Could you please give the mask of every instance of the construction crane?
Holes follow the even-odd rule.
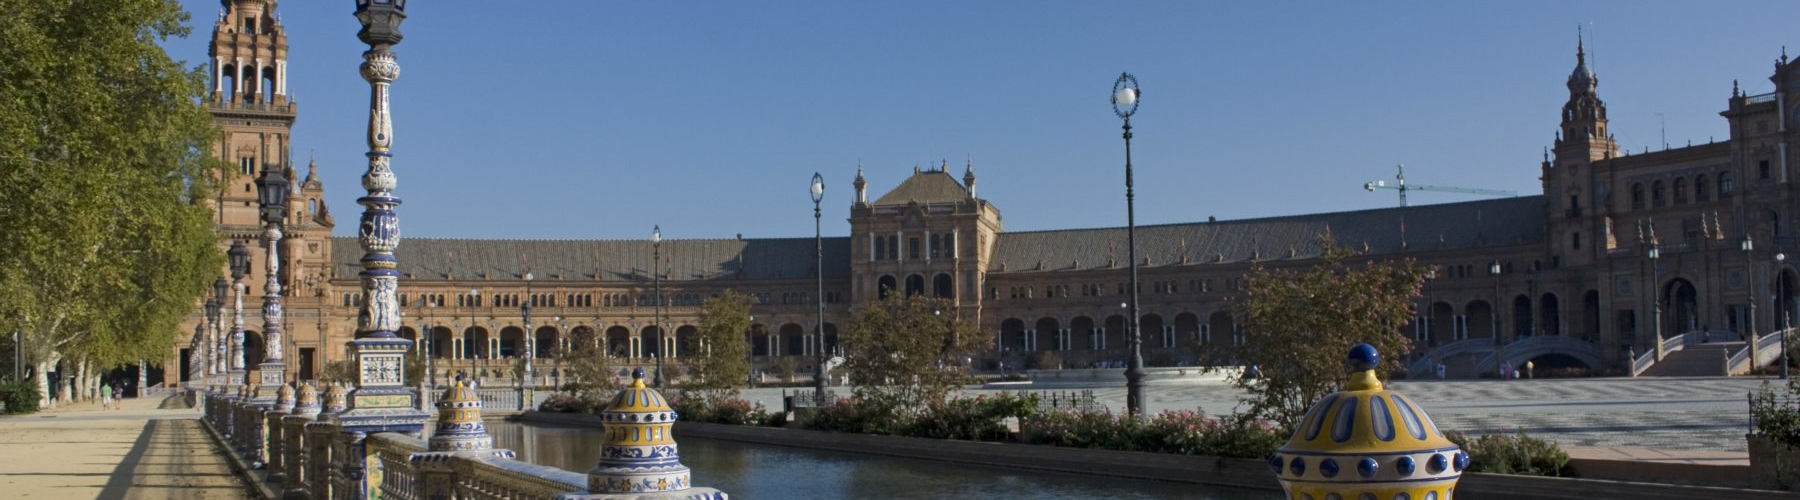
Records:
[[[1372,193],[1378,189],[1392,189],[1398,192],[1400,207],[1407,207],[1407,191],[1427,191],[1450,192],[1494,196],[1517,196],[1516,191],[1424,185],[1408,185],[1404,177],[1404,165],[1397,165],[1396,183],[1392,186],[1380,180],[1365,183],[1364,188]]]

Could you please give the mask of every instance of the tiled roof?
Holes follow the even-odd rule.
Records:
[[[650,279],[654,250],[652,242],[645,240],[516,240],[404,238],[396,251],[400,271],[418,279],[432,280],[453,279],[521,279],[528,264],[536,280],[634,281]],[[781,239],[727,239],[663,240],[660,249],[668,272],[664,280],[691,281],[746,279],[798,279],[814,277],[814,238],[785,238]],[[362,250],[355,237],[334,237],[331,256],[338,278],[351,278],[361,271]],[[846,279],[849,271],[849,238],[823,238],[823,263],[825,279]]]
[[[1136,229],[1140,258],[1147,258],[1150,266],[1226,262],[1263,261],[1312,258],[1318,255],[1317,235],[1329,231],[1339,244],[1358,249],[1366,247],[1372,255],[1401,253],[1403,228],[1407,251],[1429,251],[1539,243],[1543,242],[1544,202],[1542,195],[1511,198],[1335,213],[1311,214],[1258,219],[1143,226]],[[1126,267],[1127,241],[1125,227],[1005,233],[998,235],[990,272],[1024,272]]]
[[[899,185],[876,200],[872,205],[905,205],[914,201],[923,204],[966,201],[970,197],[967,188],[949,174],[946,169],[916,171]]]

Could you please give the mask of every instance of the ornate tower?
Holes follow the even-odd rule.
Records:
[[[212,60],[213,86],[205,103],[223,134],[215,147],[214,155],[237,166],[223,182],[223,191],[217,201],[219,222],[229,232],[242,230],[246,239],[259,232],[257,196],[253,180],[257,172],[266,164],[282,171],[287,169],[291,130],[296,116],[295,106],[286,90],[287,42],[284,28],[275,15],[276,0],[220,0],[223,8],[214,27],[209,54]]]
[[[1583,41],[1578,33],[1577,64],[1565,81],[1570,95],[1561,110],[1559,128],[1553,145],[1540,165],[1542,187],[1548,205],[1546,212],[1546,250],[1564,265],[1581,266],[1590,264],[1606,251],[1605,219],[1609,214],[1605,178],[1594,170],[1605,167],[1607,160],[1617,155],[1617,144],[1609,133],[1605,104],[1597,95],[1598,78],[1588,65]]]

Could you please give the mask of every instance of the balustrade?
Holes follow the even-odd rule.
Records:
[[[327,388],[321,402],[310,383],[282,398],[286,402],[271,406],[258,406],[246,388],[234,388],[236,395],[217,391],[195,391],[205,411],[201,421],[225,441],[229,450],[254,466],[264,466],[259,483],[271,485],[280,497],[288,500],[363,499],[371,487],[382,498],[403,500],[560,498],[579,499],[610,498],[608,493],[590,492],[590,475],[515,460],[509,450],[488,449],[486,444],[437,446],[438,437],[429,442],[421,437],[398,432],[352,433],[332,417],[345,409],[346,390],[340,385]],[[457,431],[487,439],[482,426],[454,419],[479,419],[479,408],[493,404],[505,408],[517,408],[528,391],[517,388],[472,389],[453,383],[451,389],[430,399],[447,413],[439,421],[452,420],[449,428],[440,423],[437,433],[450,443]],[[664,492],[655,498],[693,498],[722,500],[729,497],[713,489],[697,488]],[[474,407],[476,412],[453,413]],[[636,376],[641,392],[641,370]]]

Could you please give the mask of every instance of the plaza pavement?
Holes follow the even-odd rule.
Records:
[[[76,403],[30,415],[0,416],[0,490],[6,498],[45,499],[121,499],[136,500],[185,499],[211,500],[252,498],[245,484],[231,469],[222,450],[200,425],[197,411],[187,407],[180,398],[125,398],[119,410],[102,410],[97,403]]]
[[[1442,430],[1471,434],[1524,433],[1570,447],[1662,450],[1649,456],[1668,455],[1667,450],[1690,452],[1723,452],[1742,460],[1748,423],[1747,394],[1760,388],[1763,378],[1640,378],[1414,381],[1391,382],[1389,387],[1410,397],[1424,408]],[[1238,412],[1242,391],[1222,382],[1169,382],[1146,385],[1147,412],[1197,409],[1214,416]],[[999,385],[968,389],[965,394],[1017,391],[1076,392],[1091,390],[1098,402],[1115,411],[1123,411],[1126,390],[1120,383],[1101,385]],[[744,397],[772,409],[780,409],[782,389],[760,388],[747,391]],[[811,388],[787,388],[787,392],[810,392]],[[1704,453],[1684,453],[1685,456],[1715,456]],[[847,394],[850,389],[838,387],[839,394]],[[1771,379],[1778,389],[1784,381]]]

